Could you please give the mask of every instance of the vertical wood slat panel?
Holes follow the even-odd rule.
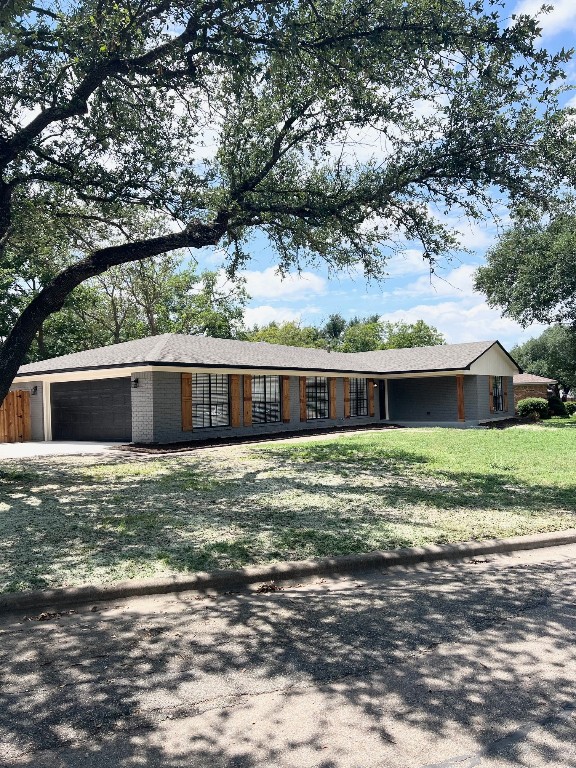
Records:
[[[329,390],[329,418],[335,421],[336,417],[336,378],[331,376],[328,380]]]
[[[234,374],[230,376],[230,388],[231,410],[231,416],[230,421],[231,427],[241,427],[241,408],[240,385],[240,375]]]
[[[282,419],[283,423],[289,423],[291,419],[290,408],[290,377],[285,375],[281,377],[282,403]]]
[[[490,413],[494,413],[493,387],[493,377],[489,375],[488,379],[489,387],[489,409]]]
[[[7,399],[6,403],[7,411],[7,426],[8,442],[18,442],[16,419],[16,391],[13,391]]]
[[[192,414],[192,374],[186,373],[181,373],[181,405],[182,431],[193,431]]]
[[[346,376],[343,380],[344,392],[344,418],[350,418],[351,409],[350,406],[350,378]]]
[[[503,399],[504,411],[508,411],[508,377],[503,377]]]
[[[464,375],[456,375],[457,401],[457,412],[458,420],[462,422],[465,421],[465,415],[464,392]]]
[[[368,415],[373,418],[375,415],[374,383],[374,379],[367,379],[366,382],[367,387],[368,409]]]
[[[252,426],[252,375],[243,375],[243,403],[244,407],[243,410],[244,426]]]
[[[24,441],[31,441],[31,415],[30,392],[26,391],[21,391],[22,417],[22,433]]]
[[[307,421],[306,394],[306,377],[302,375],[299,379],[299,388],[300,410],[300,421],[302,422]]]
[[[14,390],[9,392],[4,401],[0,406],[0,442],[7,442],[11,443],[27,441],[31,439],[31,422],[30,393],[26,390]]]

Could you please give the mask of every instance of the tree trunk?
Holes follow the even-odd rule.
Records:
[[[72,290],[86,280],[102,273],[113,266],[139,260],[184,247],[199,248],[217,244],[227,229],[228,215],[222,211],[212,224],[199,223],[180,232],[147,240],[99,249],[85,259],[69,267],[56,276],[27,306],[17,321],[0,350],[0,404],[4,400],[30,346],[45,320],[52,314],[61,309]]]

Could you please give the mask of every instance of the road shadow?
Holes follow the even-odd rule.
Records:
[[[457,565],[449,570],[423,571],[420,578],[408,582],[393,576],[372,588],[294,591],[270,595],[242,594],[200,598],[184,594],[174,598],[165,614],[128,605],[123,612],[84,611],[43,621],[18,621],[2,624],[0,711],[0,744],[24,766],[58,765],[62,768],[113,765],[241,767],[314,765],[323,768],[370,764],[370,754],[392,755],[401,745],[398,766],[431,766],[439,762],[411,752],[405,729],[445,750],[457,734],[474,734],[476,749],[490,751],[499,740],[512,765],[522,765],[522,741],[508,738],[522,724],[574,701],[574,639],[576,627],[573,568],[525,566],[517,570],[472,571]],[[567,746],[547,738],[535,747],[543,765],[562,765]],[[560,583],[566,596],[553,596]]]

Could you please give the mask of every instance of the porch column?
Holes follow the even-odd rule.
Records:
[[[461,423],[465,421],[464,389],[464,375],[456,375],[457,399],[457,407],[458,419]]]

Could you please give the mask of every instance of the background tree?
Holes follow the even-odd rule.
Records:
[[[382,322],[377,314],[363,318],[355,317],[348,321],[337,314],[330,316],[328,322],[320,327],[305,325],[292,321],[281,323],[272,322],[266,326],[255,328],[242,334],[243,339],[251,341],[263,341],[291,346],[326,348],[342,352],[361,352],[392,348],[423,346],[446,343],[444,337],[433,327],[420,320],[414,324]]]
[[[244,340],[258,342],[265,342],[275,344],[280,344],[290,346],[324,348],[326,343],[318,328],[311,326],[303,326],[299,323],[294,321],[287,321],[279,323],[273,321],[267,325],[260,327],[256,326],[252,330],[246,331],[241,335]]]
[[[475,280],[475,289],[485,293],[490,306],[501,308],[503,314],[526,326],[534,322],[576,324],[576,214],[564,213],[555,215],[549,222],[520,221],[505,233],[494,248],[487,254],[487,265],[478,269]]]
[[[426,324],[423,320],[419,320],[412,324],[400,321],[395,323],[389,322],[384,323],[383,334],[385,348],[406,348],[441,345],[446,343],[445,337],[434,327]]]
[[[229,248],[227,266],[232,275],[247,257],[241,246],[252,228],[260,228],[277,252],[283,270],[311,258],[322,259],[333,269],[360,263],[368,275],[381,275],[387,254],[408,241],[419,241],[432,261],[453,247],[456,239],[430,212],[457,208],[473,218],[481,217],[496,193],[512,202],[546,200],[570,167],[573,125],[557,112],[555,89],[568,55],[549,56],[539,45],[537,22],[521,14],[511,21],[500,18],[495,0],[469,4],[463,0],[367,0],[300,2],[206,2],[202,0],[116,0],[39,0],[33,5],[16,2],[4,7],[0,36],[0,248],[8,254],[19,209],[31,204],[49,221],[66,220],[66,227],[79,233],[73,259],[38,292],[16,318],[0,352],[0,401],[45,320],[63,307],[75,287],[115,266],[183,248],[199,248],[221,244]],[[370,128],[376,146],[386,146],[386,154],[366,160],[355,157],[352,139]],[[141,210],[150,214],[152,225],[143,233]]]
[[[558,325],[547,329],[538,337],[529,340],[523,344],[512,349],[511,354],[523,369],[527,372],[557,380],[566,395],[572,389],[576,389],[576,334],[572,328],[564,327]]]

